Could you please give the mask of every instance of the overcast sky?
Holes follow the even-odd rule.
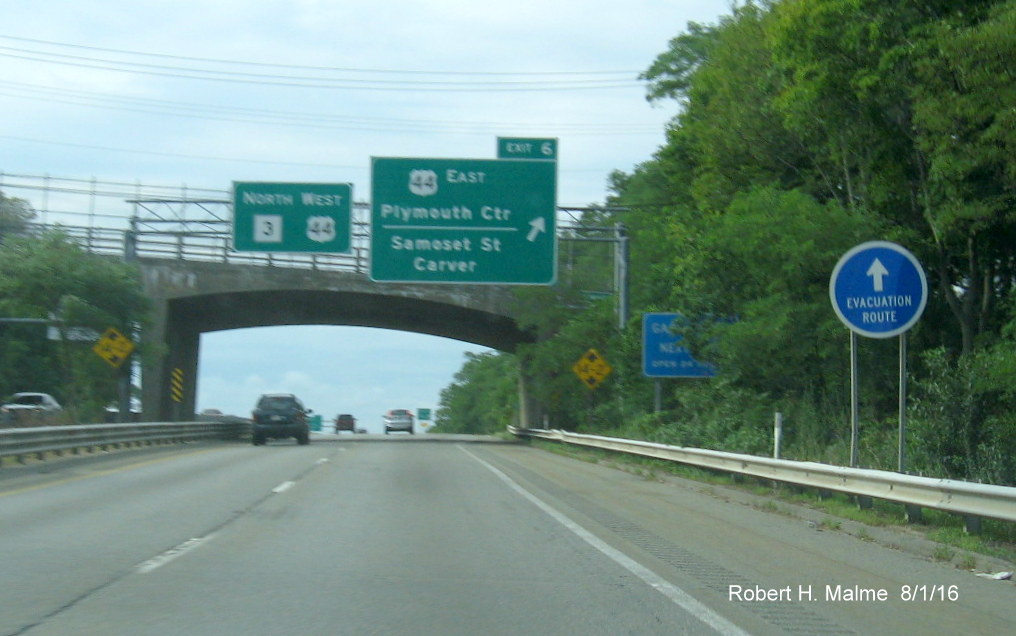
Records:
[[[630,171],[663,144],[665,123],[675,114],[675,104],[649,105],[637,77],[691,21],[711,23],[730,11],[730,0],[517,0],[502,2],[403,0],[5,0],[0,30],[0,192],[29,200],[38,209],[82,210],[91,203],[56,204],[57,196],[11,185],[49,177],[229,191],[232,181],[351,182],[356,200],[368,200],[370,157],[495,158],[497,136],[558,138],[558,206],[579,206],[604,202],[608,174],[615,169]],[[458,341],[367,328],[310,326],[215,332],[202,337],[197,406],[246,415],[262,391],[295,392],[329,421],[338,413],[352,412],[367,429],[379,431],[381,412],[393,408],[437,408],[440,391],[460,368],[466,352],[485,349]],[[130,215],[126,203],[103,200],[96,224],[118,225],[113,217]],[[46,220],[82,223],[52,214]]]

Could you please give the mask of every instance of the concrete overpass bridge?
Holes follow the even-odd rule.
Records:
[[[149,258],[138,258],[146,294],[153,300],[153,323],[145,337],[165,344],[164,356],[143,368],[143,400],[147,419],[170,420],[189,419],[194,412],[200,337],[205,332],[251,327],[312,324],[379,327],[452,338],[504,351],[513,351],[519,343],[530,341],[530,336],[516,325],[512,290],[504,286],[410,285],[371,282],[363,272]],[[182,380],[182,392],[175,395],[169,388],[174,370]]]
[[[143,364],[142,398],[146,419],[169,420],[190,419],[194,413],[201,334],[220,330],[279,325],[329,325],[377,327],[451,338],[504,351],[513,351],[520,343],[530,341],[532,336],[517,326],[511,285],[409,284],[371,282],[367,270],[369,259],[369,208],[360,204],[355,211],[349,254],[284,254],[233,251],[229,202],[224,200],[183,201],[139,200],[129,231],[124,232],[124,255],[140,267],[144,291],[153,301],[153,320],[144,338],[164,345],[159,354]]]
[[[234,252],[231,247],[232,205],[226,190],[104,181],[0,172],[0,191],[16,193],[36,211],[43,227],[56,224],[91,252],[136,259],[155,309],[153,323],[143,337],[156,351],[143,362],[142,391],[147,420],[186,419],[193,413],[201,333],[255,326],[318,324],[371,326],[445,336],[510,352],[531,337],[517,326],[512,286],[480,285],[407,285],[371,282],[368,277],[370,212],[368,204],[353,203],[351,253],[338,255],[308,255]],[[558,277],[563,283],[582,281],[582,288],[594,292],[624,291],[618,228],[587,227],[583,208],[557,208],[560,265]],[[595,250],[596,261],[609,265],[614,248],[615,279],[589,283],[589,250]],[[183,379],[179,402],[172,398],[170,382],[176,368]],[[599,241],[604,250],[589,245],[573,253],[574,241]],[[624,323],[624,300],[619,301],[619,322]],[[531,408],[522,386],[523,412]]]
[[[519,344],[531,341],[533,336],[518,326],[512,285],[498,285],[373,283],[369,278],[369,207],[359,203],[354,209],[351,252],[344,254],[288,254],[233,251],[230,201],[219,199],[159,200],[134,200],[135,211],[128,230],[82,229],[69,232],[90,251],[121,255],[139,265],[145,292],[153,301],[153,320],[142,338],[157,345],[158,355],[147,356],[142,364],[142,396],[145,420],[172,421],[192,419],[195,407],[200,341],[202,333],[249,327],[310,324],[378,327],[451,338],[504,351],[514,351]],[[519,386],[524,426],[537,415],[523,384]],[[576,226],[566,224],[558,235],[577,240]]]

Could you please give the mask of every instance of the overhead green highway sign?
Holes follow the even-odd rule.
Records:
[[[352,188],[349,184],[244,182],[233,182],[234,248],[238,251],[342,253],[350,251]]]
[[[489,284],[552,284],[556,276],[556,162],[414,158],[373,158],[372,167],[371,279],[380,282],[463,283]]]

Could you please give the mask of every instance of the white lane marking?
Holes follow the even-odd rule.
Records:
[[[193,538],[155,557],[135,566],[135,572],[141,574],[149,573],[180,557],[213,538],[215,534],[210,534],[203,537]],[[296,481],[283,481],[271,491],[276,494],[284,493],[295,485]],[[315,463],[318,465],[331,461],[326,458],[321,458]]]
[[[272,492],[276,494],[280,494],[285,492],[294,486],[296,482],[292,481],[284,481],[274,488]]]
[[[214,534],[203,537],[193,538],[161,554],[138,565],[135,568],[136,573],[143,574],[149,573],[163,566],[187,553],[212,539]]]
[[[492,472],[515,491],[590,545],[664,595],[680,607],[720,633],[733,636],[749,636],[749,633],[741,629],[676,586],[606,543],[522,487],[500,470],[467,450],[458,444],[458,448]]]

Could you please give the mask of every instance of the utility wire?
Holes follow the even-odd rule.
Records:
[[[426,120],[345,116],[323,113],[310,113],[207,104],[110,95],[73,89],[42,86],[18,82],[0,81],[0,94],[19,98],[122,111],[236,122],[322,128],[332,128],[392,132],[443,132],[489,134],[491,128],[512,129],[545,129],[555,134],[608,135],[657,134],[660,126],[654,124],[624,123],[517,123],[505,122]]]
[[[635,74],[628,78],[591,78],[573,79],[492,81],[488,80],[453,81],[415,80],[410,79],[392,80],[364,79],[341,77],[269,74],[175,66],[118,60],[22,49],[0,45],[0,57],[67,66],[116,72],[230,83],[307,88],[320,88],[349,90],[455,92],[556,91],[592,90],[638,87],[642,85]]]
[[[420,75],[470,76],[545,76],[568,75],[617,75],[627,78],[639,75],[642,71],[634,70],[597,70],[575,71],[453,71],[405,70],[346,67],[337,67],[255,62],[247,60],[233,60],[165,54],[108,48],[19,37],[0,34],[0,39],[51,46],[143,57],[252,67],[298,69],[297,70],[362,73]]]

